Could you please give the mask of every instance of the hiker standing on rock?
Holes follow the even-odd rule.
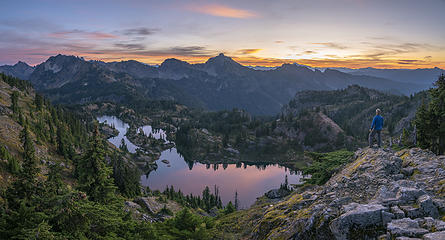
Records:
[[[378,146],[380,149],[381,145],[381,131],[383,127],[383,123],[384,119],[383,118],[380,114],[381,114],[381,110],[380,109],[376,109],[376,114],[373,119],[372,122],[370,130],[369,129],[370,132],[368,140],[369,140],[369,147],[372,147],[375,134],[377,134],[377,140]]]

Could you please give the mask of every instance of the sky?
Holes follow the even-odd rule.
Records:
[[[244,65],[261,66],[274,66],[295,62],[316,67],[339,67],[360,68],[365,67],[388,68],[425,68],[436,67],[445,68],[445,0],[235,0],[201,0],[197,1],[177,0],[1,0],[0,29],[0,64],[13,64],[20,60],[32,65],[39,64],[51,56],[59,54],[75,55],[89,59],[107,61],[137,60],[149,64],[159,64],[168,58],[175,58],[193,63],[203,62],[221,52]]]

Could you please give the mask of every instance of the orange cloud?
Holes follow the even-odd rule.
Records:
[[[237,51],[236,52],[236,53],[242,55],[253,54],[258,52],[262,50],[263,49],[241,49]]]
[[[255,17],[258,15],[257,14],[251,11],[240,9],[238,9],[222,5],[216,4],[210,4],[212,5],[207,5],[199,6],[195,5],[189,6],[187,8],[188,10],[196,12],[214,16],[233,18],[250,18]]]

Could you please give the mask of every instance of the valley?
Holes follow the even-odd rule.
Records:
[[[397,151],[414,145],[414,123],[418,124],[417,110],[432,98],[429,92],[423,91],[410,96],[396,95],[355,85],[335,90],[300,90],[274,115],[262,116],[238,108],[213,111],[173,100],[147,98],[138,90],[114,88],[111,96],[127,96],[123,102],[108,97],[85,100],[82,93],[78,96],[78,88],[71,85],[54,87],[55,90],[34,90],[30,82],[1,74],[2,80],[2,117],[6,127],[2,131],[18,130],[1,136],[6,145],[3,149],[2,184],[10,189],[28,176],[22,175],[29,157],[20,153],[30,148],[20,145],[24,132],[29,131],[36,146],[35,169],[42,169],[41,176],[32,177],[32,182],[52,186],[53,174],[59,174],[57,189],[64,194],[54,196],[60,198],[75,194],[87,194],[88,200],[77,199],[75,204],[92,204],[117,214],[113,219],[124,224],[136,224],[151,236],[177,236],[185,217],[205,226],[200,232],[180,230],[193,235],[192,239],[207,239],[208,235],[216,239],[275,239],[299,236],[306,240],[313,236],[342,239],[349,234],[367,236],[369,229],[375,228],[377,233],[392,232],[380,226],[390,223],[385,220],[364,224],[364,232],[340,228],[328,228],[324,225],[340,220],[349,211],[338,209],[343,206],[366,207],[371,197],[362,197],[365,191],[376,191],[377,187],[406,185],[416,175],[405,169],[410,163],[403,163],[396,171],[388,170],[391,182],[383,183],[385,170],[360,167],[364,159],[384,164],[387,160],[409,156],[419,167],[426,164],[418,153],[439,163],[442,159],[418,149]],[[384,137],[384,150],[365,149],[367,130],[376,107],[382,109],[386,120],[382,133]],[[369,189],[351,187],[349,193],[339,190],[337,185],[353,173],[354,181],[362,181],[360,171],[369,171],[365,174],[378,174],[371,180],[377,182]],[[51,105],[51,98],[56,97],[70,96],[77,100],[71,104]],[[437,194],[427,195],[435,200],[435,205],[441,215],[441,189],[434,189]],[[301,228],[301,224],[306,225],[309,218],[317,219],[321,225],[311,225],[306,229]],[[376,202],[382,205],[380,210],[396,215],[395,210],[388,210],[386,203]],[[411,201],[401,200],[405,209],[416,207]],[[5,201],[14,202],[10,192],[3,194]],[[323,209],[336,208],[329,213],[319,212],[318,205]],[[106,206],[110,201],[116,201],[113,209]],[[79,234],[94,238],[81,230],[75,230]],[[98,87],[113,87],[104,81]],[[129,214],[130,218],[120,216],[122,210]],[[422,185],[423,178],[416,179],[416,184]],[[431,171],[423,166],[422,175]],[[51,222],[58,215],[47,215]],[[433,216],[423,211],[421,217]],[[13,137],[14,146],[7,139]],[[97,170],[91,171],[92,163]],[[345,185],[354,184],[345,180]]]
[[[445,240],[445,36],[443,31],[445,0],[299,0],[167,0],[92,0],[2,0],[0,19],[0,240]]]

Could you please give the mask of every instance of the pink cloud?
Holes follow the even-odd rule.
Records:
[[[255,12],[246,10],[233,8],[231,7],[218,4],[211,4],[209,5],[199,5],[201,6],[195,5],[187,6],[186,9],[192,11],[209,15],[222,17],[235,18],[252,18],[258,16]]]

